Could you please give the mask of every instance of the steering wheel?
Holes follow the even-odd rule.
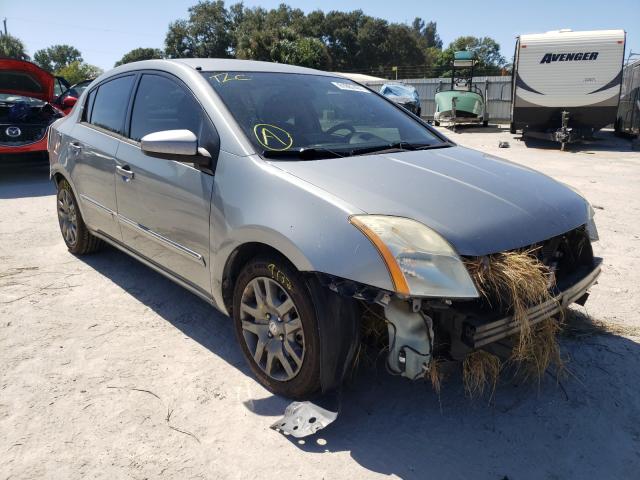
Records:
[[[371,133],[367,132],[357,132],[349,135],[349,144],[367,143],[366,142],[378,141],[381,143],[387,143],[388,141],[383,138]]]
[[[342,122],[331,127],[325,132],[325,134],[331,135],[338,131],[343,130],[347,130],[351,133],[350,134],[349,136],[353,135],[356,131],[354,127],[350,124],[346,122]]]

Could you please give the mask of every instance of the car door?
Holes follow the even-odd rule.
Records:
[[[117,211],[115,182],[116,154],[119,143],[119,137],[124,133],[125,117],[136,75],[125,75],[101,84],[90,92],[86,99],[81,119],[72,129],[71,154],[75,156],[72,177],[82,206],[83,218],[90,227],[117,240],[121,240],[120,229],[116,216]]]
[[[218,137],[212,124],[191,91],[175,77],[159,73],[143,73],[139,78],[130,114],[128,141],[121,141],[118,148],[116,190],[118,214],[123,242],[148,260],[209,296],[211,292],[209,265],[209,221],[213,183],[213,171],[185,162],[149,155],[141,150],[140,139],[147,134],[161,131],[183,129],[190,130],[198,137],[200,145],[209,145],[210,150],[216,148]]]

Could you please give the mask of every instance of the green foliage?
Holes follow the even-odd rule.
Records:
[[[160,59],[164,58],[164,53],[162,50],[153,48],[137,48],[130,51],[124,55],[119,61],[115,63],[115,67],[125,64],[138,61],[154,59]]]
[[[450,76],[453,53],[458,50],[469,50],[476,53],[478,60],[475,75],[499,75],[509,66],[500,52],[500,45],[489,37],[462,36],[456,39],[444,50],[435,22],[416,17],[411,24],[394,23],[367,15],[361,9],[349,12],[316,10],[306,14],[300,9],[291,7],[283,3],[276,8],[246,7],[240,2],[226,7],[224,0],[201,0],[188,9],[188,17],[170,23],[165,39],[165,50],[150,48],[137,48],[125,54],[114,66],[147,59],[200,57],[209,58],[235,58],[279,62],[327,70],[364,73],[389,78],[404,78]],[[34,61],[48,71],[60,73],[71,82],[97,76],[99,69],[83,62],[80,52],[70,45],[56,45],[35,52]],[[0,35],[0,56],[29,59],[24,46],[16,37]]]
[[[305,14],[302,10],[282,4],[272,10],[261,7],[247,8],[240,2],[227,7],[223,0],[202,0],[189,9],[188,18],[171,23],[165,39],[165,55],[170,58],[193,57],[235,58],[279,62],[347,72],[354,71],[388,77],[396,74],[392,67],[398,66],[398,77],[438,76],[449,71],[453,53],[457,49],[469,49],[476,52],[480,60],[478,70],[497,74],[505,63],[497,43],[490,38],[459,37],[445,51],[437,30],[437,23],[417,17],[410,25],[394,23],[367,15],[361,9],[349,12],[333,11],[326,13],[318,10]]]
[[[426,22],[417,16],[412,23],[412,28],[416,34],[422,38],[426,48],[431,48],[442,49],[443,44],[437,32],[437,26],[436,22]]]
[[[319,39],[308,37],[303,37],[292,40],[282,40],[275,44],[271,52],[271,59],[276,62],[290,64],[319,69],[325,69],[329,67],[330,63],[330,59],[326,47]]]
[[[30,56],[26,53],[26,49],[22,41],[15,37],[11,35],[0,35],[0,56],[14,59],[23,60],[30,60]]]
[[[74,62],[83,62],[80,51],[72,46],[63,44],[61,45],[54,45],[50,47],[36,51],[34,55],[34,62],[44,69],[50,72],[54,72],[67,67]]]
[[[189,8],[189,20],[178,20],[170,24],[165,41],[166,53],[169,58],[177,58],[196,57],[205,58],[209,57],[220,58],[230,57],[234,38],[230,13],[225,7],[223,0],[201,1],[197,4]]]
[[[55,75],[63,77],[72,85],[81,81],[94,78],[98,76],[102,73],[101,69],[95,66],[79,61],[74,61],[60,69],[55,71]]]
[[[438,60],[438,66],[442,68],[446,72],[446,76],[450,76],[450,67],[455,51],[466,50],[474,52],[478,61],[477,65],[475,69],[478,75],[500,75],[501,71],[506,65],[506,60],[500,53],[500,45],[494,40],[489,37],[484,37],[462,36],[454,40],[442,54]]]

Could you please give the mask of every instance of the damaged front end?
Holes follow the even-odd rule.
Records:
[[[460,361],[473,351],[483,349],[502,351],[513,346],[525,322],[530,328],[549,318],[559,318],[564,310],[572,303],[584,305],[589,295],[588,290],[596,282],[601,270],[602,259],[594,257],[586,227],[581,227],[523,250],[550,271],[548,297],[543,303],[526,304],[522,312],[514,312],[514,300],[510,298],[499,298],[493,293],[484,294],[475,299],[466,300],[446,299],[423,299],[393,300],[383,308],[389,332],[389,351],[387,363],[390,370],[410,379],[426,377],[433,358],[438,357],[448,360]],[[464,260],[489,262],[493,259],[489,256],[482,259],[466,259]]]
[[[501,298],[479,284],[477,298],[441,298],[413,297],[382,291],[326,275],[319,275],[319,281],[335,295],[360,302],[360,335],[356,337],[363,342],[358,351],[352,348],[340,359],[349,366],[360,361],[361,350],[373,347],[373,358],[378,358],[380,351],[387,351],[386,365],[389,372],[413,380],[437,378],[436,365],[440,362],[462,362],[477,352],[492,352],[508,356],[517,343],[524,327],[532,329],[545,320],[560,318],[564,309],[573,303],[584,304],[589,296],[588,289],[596,282],[601,270],[602,260],[593,256],[588,228],[584,226],[510,254],[525,256],[545,274],[545,300],[539,303],[525,303],[520,312],[514,298]],[[329,375],[334,378],[325,395],[313,402],[294,402],[272,427],[285,434],[300,438],[310,435],[327,426],[337,418],[340,407],[339,386],[349,369],[334,368]],[[463,259],[470,278],[479,283],[471,266],[480,264],[490,268],[498,259],[493,254],[485,257]]]
[[[381,250],[383,258],[392,256],[400,267],[404,284],[398,275],[394,280],[396,292],[381,291],[326,275],[319,275],[320,281],[334,294],[361,302],[360,336],[362,343],[358,352],[351,349],[342,359],[349,366],[360,361],[363,349],[373,349],[372,359],[378,359],[381,351],[386,351],[386,365],[389,372],[412,380],[429,379],[439,388],[437,368],[438,362],[461,363],[479,353],[503,356],[525,360],[527,335],[534,334],[538,324],[548,319],[555,322],[571,303],[585,304],[589,288],[596,282],[601,270],[601,259],[593,257],[591,241],[597,239],[594,225],[588,224],[542,242],[518,250],[479,257],[454,257],[451,248],[438,237],[430,235],[429,230],[393,216],[392,233],[387,232],[383,224],[370,221],[366,223],[356,224]],[[339,409],[339,398],[330,407],[317,401],[292,404],[282,420],[273,424],[275,429],[299,438],[316,432],[336,419]],[[430,296],[406,294],[420,288],[423,281],[434,283],[435,279],[440,290],[449,294]],[[334,385],[340,385],[347,370],[333,369]],[[540,375],[550,364],[537,365]],[[397,232],[410,232],[406,237],[398,238]],[[406,249],[409,237],[414,248]],[[555,333],[551,340],[557,348]]]

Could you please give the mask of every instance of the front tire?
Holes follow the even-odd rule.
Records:
[[[300,273],[285,260],[275,255],[258,257],[248,262],[238,276],[233,294],[233,314],[236,336],[249,366],[261,384],[275,394],[298,400],[308,399],[321,389],[320,372],[321,365],[318,323],[309,286]]]
[[[69,183],[63,179],[58,184],[58,189],[56,198],[57,202],[57,211],[59,224],[62,236],[69,251],[74,254],[78,255],[82,255],[94,252],[100,249],[104,245],[102,241],[90,233],[83,219],[75,196]]]

